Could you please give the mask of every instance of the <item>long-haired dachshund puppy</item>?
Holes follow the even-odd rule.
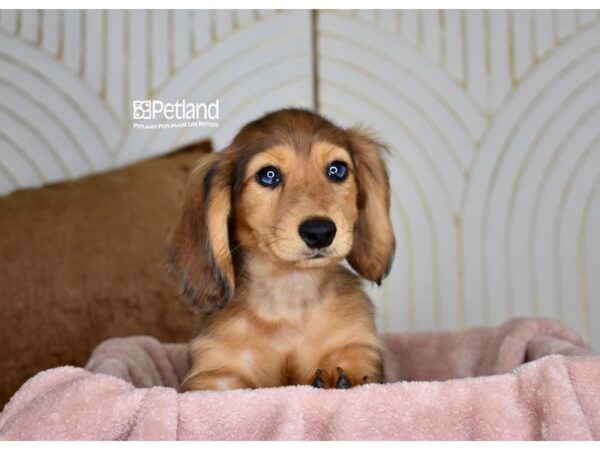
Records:
[[[182,208],[169,239],[169,261],[191,306],[199,313],[201,318],[197,334],[189,344],[190,369],[181,386],[182,391],[214,389],[220,390],[305,384],[323,388],[346,388],[370,382],[384,382],[382,348],[376,333],[373,304],[363,291],[360,277],[340,264],[345,258],[353,269],[365,279],[379,283],[389,272],[395,249],[395,242],[389,214],[390,199],[388,178],[380,144],[357,129],[343,129],[314,113],[298,109],[286,109],[271,113],[246,125],[224,151],[204,156],[190,176]]]

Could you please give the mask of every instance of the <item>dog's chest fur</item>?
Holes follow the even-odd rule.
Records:
[[[249,286],[248,305],[262,320],[271,321],[285,321],[289,326],[306,324],[314,310],[322,300],[325,287],[321,274],[308,271],[293,271],[265,280],[256,280]]]

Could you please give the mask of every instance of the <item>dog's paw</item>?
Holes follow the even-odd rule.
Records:
[[[348,389],[360,384],[364,384],[369,382],[367,376],[364,376],[360,382],[353,381],[353,377],[340,367],[336,367],[334,370],[328,371],[321,369],[317,369],[312,382],[312,386],[316,388],[329,389],[333,388],[340,389]]]

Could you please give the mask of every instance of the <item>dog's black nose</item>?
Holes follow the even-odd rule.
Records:
[[[298,230],[299,234],[310,249],[320,249],[328,246],[333,242],[337,230],[334,222],[326,218],[316,218],[307,220],[301,223]]]

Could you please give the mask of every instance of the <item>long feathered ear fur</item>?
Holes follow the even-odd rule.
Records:
[[[235,169],[228,163],[223,153],[214,153],[202,157],[189,178],[181,210],[169,237],[168,261],[192,309],[197,312],[222,308],[233,295],[235,287],[234,280],[234,269],[229,242],[229,218],[231,210],[231,192]]]
[[[395,251],[395,240],[390,215],[390,190],[388,174],[382,156],[383,146],[374,139],[358,129],[352,128],[346,131],[348,136],[350,151],[354,160],[358,189],[358,201],[359,215],[355,225],[353,247],[347,258],[350,265],[365,278],[380,284],[382,279],[387,276],[391,268]]]

